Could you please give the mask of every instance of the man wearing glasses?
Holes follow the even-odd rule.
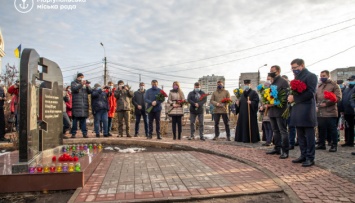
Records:
[[[288,103],[294,103],[291,113],[291,119],[290,126],[296,126],[301,155],[300,157],[291,161],[294,163],[302,163],[302,167],[308,167],[314,165],[315,153],[315,131],[314,127],[317,127],[316,106],[315,96],[317,84],[317,76],[309,71],[305,67],[304,61],[301,59],[294,59],[291,63],[291,67],[293,72],[295,76],[295,80],[299,80],[306,84],[306,90],[296,95],[288,95]]]

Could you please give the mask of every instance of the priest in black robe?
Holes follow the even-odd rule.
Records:
[[[235,104],[236,110],[236,114],[239,113],[237,125],[235,133],[235,141],[238,142],[250,143],[250,139],[249,128],[251,131],[251,143],[255,143],[260,141],[260,137],[259,132],[257,116],[259,101],[259,97],[256,91],[251,89],[250,84],[250,80],[244,80],[244,91],[239,100]],[[248,105],[250,105],[250,128],[249,127],[249,118]],[[249,97],[249,102],[248,100]]]

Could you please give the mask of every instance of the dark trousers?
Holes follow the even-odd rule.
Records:
[[[83,135],[87,135],[86,121],[86,117],[74,117],[73,115],[73,122],[72,127],[71,134],[75,136],[76,135],[77,127],[77,123],[79,120],[80,124],[79,124]]]
[[[230,138],[230,134],[229,119],[227,114],[226,113],[222,114],[215,114],[217,113],[213,114],[214,115],[215,129],[215,135],[217,138],[220,134],[219,127],[220,117],[222,116],[223,121],[225,126],[226,133],[228,138]]]
[[[63,112],[63,134],[67,133],[66,132],[70,127],[70,120],[68,114],[65,112]],[[0,136],[1,138],[1,133]]]
[[[263,132],[265,135],[266,143],[270,144],[272,140],[273,135],[272,126],[271,128],[271,123],[268,121],[264,121],[262,122],[263,128]]]
[[[308,160],[314,161],[315,155],[315,131],[314,127],[297,127],[297,133],[299,145],[301,153],[301,157],[305,158]]]
[[[326,138],[331,137],[332,145],[336,146],[338,141],[337,130],[337,117],[319,117],[317,118],[318,124],[318,141],[320,146],[325,146],[325,142]]]
[[[156,130],[157,136],[160,136],[160,119],[161,111],[157,111],[159,112],[152,112],[148,113],[149,127],[149,136],[152,136],[153,132],[153,122],[155,119],[156,123]]]
[[[111,131],[112,127],[112,122],[113,118],[112,117],[108,117],[108,133]]]
[[[289,135],[287,130],[286,121],[286,120],[281,117],[270,117],[270,121],[273,132],[275,148],[277,150],[283,149],[282,150],[287,153],[289,149]]]
[[[291,118],[290,116],[287,120],[287,124],[289,133],[289,145],[291,146],[295,146],[296,138],[296,128],[295,126],[291,126],[289,125],[290,123],[290,118]]]
[[[176,138],[176,124],[178,127],[178,139],[181,139],[182,127],[182,116],[171,116],[172,120],[172,127],[173,137]]]
[[[0,138],[4,138],[5,134],[5,120],[4,109],[2,108],[0,108]]]
[[[354,115],[349,115],[345,114],[344,117],[344,118],[347,123],[347,127],[345,127],[345,144],[349,145],[350,146],[354,146]]]
[[[135,134],[138,134],[139,132],[139,126],[141,118],[142,116],[143,118],[144,127],[145,131],[145,135],[148,136],[148,117],[145,111],[146,110],[141,110],[141,113],[140,114],[136,114],[135,130]]]

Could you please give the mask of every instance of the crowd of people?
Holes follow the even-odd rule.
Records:
[[[301,155],[292,163],[301,163],[305,167],[314,165],[315,150],[326,150],[330,146],[329,152],[337,152],[340,135],[339,128],[344,127],[345,137],[345,142],[341,147],[354,147],[354,140],[355,76],[351,76],[346,83],[341,80],[333,81],[328,70],[321,71],[319,79],[305,67],[303,59],[295,59],[290,64],[295,78],[289,82],[287,76],[281,74],[281,68],[276,65],[272,66],[263,87],[282,94],[272,96],[275,101],[266,103],[265,96],[252,88],[250,79],[244,80],[243,91],[236,101],[231,104],[229,92],[225,89],[222,81],[217,81],[217,89],[211,94],[210,105],[215,134],[213,140],[218,140],[220,135],[219,123],[221,118],[225,126],[227,141],[231,141],[231,133],[229,122],[230,107],[233,107],[233,113],[239,115],[235,131],[235,142],[256,143],[262,139],[264,147],[273,145],[273,149],[266,153],[270,155],[279,155],[279,159],[287,159],[290,151],[299,144]],[[134,137],[139,136],[140,121],[143,120],[144,126],[144,134],[147,139],[152,139],[154,120],[157,139],[161,139],[160,124],[162,105],[167,97],[166,114],[171,118],[173,139],[182,140],[182,119],[184,115],[183,106],[188,104],[190,115],[190,133],[189,140],[195,139],[196,121],[198,121],[199,140],[205,141],[204,132],[204,117],[208,94],[202,91],[200,83],[194,83],[192,90],[186,98],[178,81],[173,82],[172,87],[168,94],[159,88],[157,80],[152,80],[150,88],[146,90],[145,84],[141,82],[138,90],[134,92],[121,80],[117,82],[117,89],[112,81],[103,87],[96,83],[92,88],[89,81],[85,80],[83,73],[78,73],[76,79],[66,88],[63,98],[63,139],[69,139],[65,135],[70,128],[71,138],[76,138],[78,123],[84,138],[88,137],[86,121],[89,116],[90,103],[94,121],[94,131],[99,138],[102,131],[105,138],[112,136],[111,132],[113,119],[117,113],[118,125],[118,137],[123,137],[124,129],[127,137],[132,137],[130,133],[130,126],[131,112],[135,113],[135,120]],[[18,99],[19,85],[18,81],[8,89],[8,93],[12,94],[11,113],[16,114],[16,104]],[[0,120],[4,115],[3,104],[6,99],[4,90],[0,87]],[[0,141],[8,141],[5,137],[5,122],[0,122]],[[262,114],[262,138],[259,134],[258,113]],[[333,99],[329,99],[328,95],[333,95]],[[318,135],[316,140],[316,130]]]

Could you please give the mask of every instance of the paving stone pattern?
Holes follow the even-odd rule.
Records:
[[[214,155],[206,154],[198,152],[153,152],[149,153],[123,154],[108,153],[105,157],[78,196],[76,202],[143,199],[181,197],[216,194],[244,193],[281,190],[281,188],[271,179],[262,172],[243,163]]]

